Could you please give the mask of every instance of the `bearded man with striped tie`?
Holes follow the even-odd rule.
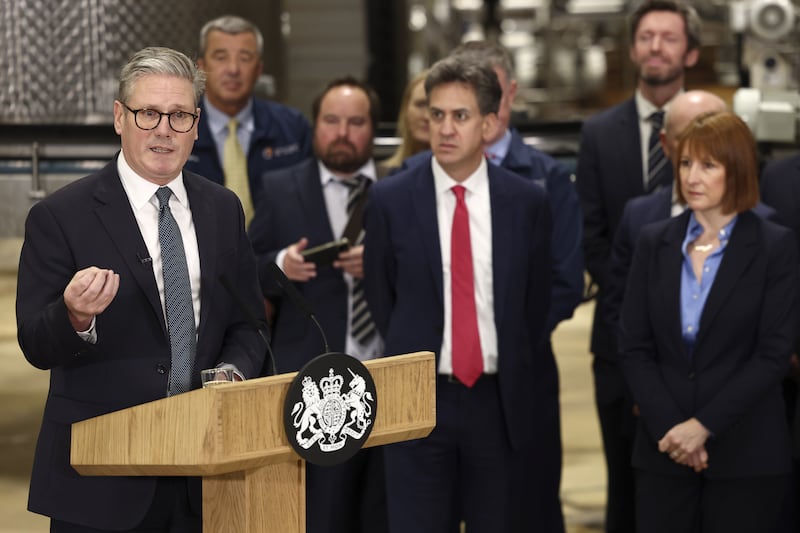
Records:
[[[272,309],[273,347],[278,372],[297,371],[325,349],[313,322],[278,287],[270,272],[270,263],[276,263],[308,301],[329,341],[329,349],[365,360],[383,355],[383,345],[364,301],[362,259],[364,234],[361,222],[367,187],[377,179],[372,153],[373,140],[380,112],[379,98],[370,87],[350,76],[331,81],[312,104],[314,156],[295,166],[265,174],[260,203],[248,231],[257,256],[259,275],[266,300]],[[380,533],[386,530],[382,453],[381,448],[366,448],[342,464],[334,466],[307,465],[307,532],[312,533]],[[329,261],[306,259],[303,251],[347,237],[350,247]]]
[[[576,175],[576,183],[584,216],[584,262],[598,290],[591,339],[596,400],[608,472],[608,492],[605,529],[609,533],[630,533],[634,532],[633,497],[633,472],[630,464],[635,422],[630,397],[617,364],[617,346],[614,329],[604,319],[604,308],[608,290],[611,246],[626,202],[633,197],[654,192],[672,184],[672,166],[661,150],[658,139],[664,112],[683,89],[686,70],[698,62],[702,21],[689,3],[678,0],[646,0],[636,8],[629,20],[629,55],[638,72],[636,91],[633,97],[586,120],[582,127]]]

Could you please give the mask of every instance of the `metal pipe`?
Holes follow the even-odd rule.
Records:
[[[45,197],[45,192],[42,188],[39,167],[39,142],[34,141],[31,146],[31,189],[29,193],[29,199],[34,200],[39,200]]]

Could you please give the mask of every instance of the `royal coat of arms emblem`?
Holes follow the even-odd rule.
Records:
[[[299,382],[301,398],[294,399],[288,398],[284,413],[290,416],[286,423],[288,437],[296,451],[308,461],[318,464],[335,464],[352,456],[362,445],[372,428],[377,405],[377,400],[372,381],[367,369],[358,360],[343,354],[326,354],[311,362],[317,362],[321,359],[335,357],[322,366],[324,376],[316,380],[310,368],[304,368],[298,375],[293,386]],[[324,457],[330,454],[345,456],[341,458]]]

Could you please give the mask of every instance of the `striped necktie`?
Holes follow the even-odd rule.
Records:
[[[237,136],[238,120],[234,118],[228,122],[228,133],[223,146],[223,170],[225,177],[225,183],[226,187],[235,192],[241,201],[245,217],[246,228],[252,218],[253,212],[253,205],[248,176],[246,156],[240,144]]]
[[[160,187],[156,193],[159,204],[158,235],[161,249],[166,318],[169,334],[171,353],[171,369],[168,396],[185,392],[191,390],[192,374],[196,350],[196,330],[192,294],[184,248],[180,230],[170,210],[169,201],[173,193],[169,187]]]
[[[648,119],[652,127],[648,145],[648,165],[646,185],[646,191],[648,194],[654,192],[664,186],[668,185],[670,178],[667,166],[667,159],[663,151],[660,141],[660,132],[663,126],[664,111],[659,110],[650,115]]]
[[[362,346],[372,339],[376,330],[366,301],[363,284],[363,279],[354,279],[352,290],[352,309],[350,319],[352,337]],[[363,216],[363,204],[359,205],[371,182],[368,178],[361,174],[351,179],[342,181],[349,189],[347,208],[348,219]],[[356,246],[363,244],[364,234],[363,226],[358,219],[356,227],[357,231],[355,239],[348,236],[351,240],[351,245]],[[354,226],[348,221],[347,228]]]

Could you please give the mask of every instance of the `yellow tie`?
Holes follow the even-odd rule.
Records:
[[[223,169],[225,177],[225,186],[236,193],[242,204],[245,217],[245,226],[249,225],[253,212],[253,205],[251,196],[247,170],[246,156],[238,140],[237,135],[238,122],[234,117],[228,124],[228,135],[224,143],[223,150]]]

